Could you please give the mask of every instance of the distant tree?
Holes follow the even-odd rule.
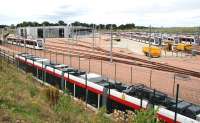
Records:
[[[42,25],[46,26],[50,26],[50,23],[48,21],[44,21],[43,23],[42,21]]]
[[[149,27],[141,26],[136,26],[137,29],[147,29]]]
[[[7,25],[0,25],[0,29],[1,28],[9,27]]]
[[[81,23],[77,21],[74,22],[70,24],[73,26],[81,26]]]
[[[37,22],[32,22],[32,26],[35,27],[40,26],[42,25]]]
[[[99,27],[101,29],[105,29],[105,25],[104,24],[100,24],[97,26],[99,30]]]
[[[13,24],[11,24],[10,28],[13,29],[15,29],[15,25]]]
[[[115,24],[107,24],[105,25],[106,29],[111,29],[111,25],[112,27],[112,29],[116,29],[117,27],[117,25]]]
[[[121,30],[127,29],[131,29],[135,28],[135,24],[133,23],[129,24],[124,24],[126,25],[122,24],[117,28],[119,29],[123,29]]]
[[[67,25],[64,21],[60,20],[58,21],[58,25],[62,26],[66,26]]]

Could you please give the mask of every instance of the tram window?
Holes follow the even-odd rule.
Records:
[[[60,89],[61,89],[61,78],[55,77],[55,76],[48,73],[46,73],[46,82]]]
[[[54,76],[54,81],[57,88],[61,89],[61,78],[55,77]]]
[[[39,70],[38,68],[38,79],[42,80],[43,76],[43,74],[42,70]]]
[[[22,43],[24,43],[24,40],[19,41]]]
[[[37,76],[37,68],[33,67],[33,76]]]
[[[23,29],[20,29],[20,35],[23,36],[24,36]]]
[[[25,40],[25,43],[28,44],[29,44],[29,40]]]
[[[33,45],[37,46],[37,43],[35,42],[33,42]]]
[[[154,42],[153,38],[152,40],[151,38],[150,42]]]
[[[85,89],[80,87],[76,86],[76,90],[75,91],[76,95],[75,96],[80,99],[83,100],[85,100]]]
[[[33,43],[35,42],[31,41],[30,40],[29,45],[33,45]]]
[[[115,101],[110,99],[108,99],[107,106],[109,112],[113,112],[115,109],[123,111],[130,110],[132,110],[133,112],[134,109],[130,107],[126,106]]]
[[[90,91],[88,91],[88,96],[87,100],[88,98],[88,103],[95,107],[97,107],[98,103],[98,95]]]
[[[43,29],[39,29],[37,30],[38,38],[43,38]]]
[[[66,88],[73,96],[74,92],[74,85],[73,84],[66,81],[65,80],[66,86]]]
[[[191,39],[191,42],[194,42],[194,39]]]
[[[29,73],[33,73],[32,74],[34,73],[33,67],[31,65],[27,65],[27,69],[25,70]]]

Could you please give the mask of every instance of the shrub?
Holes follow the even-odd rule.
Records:
[[[59,90],[55,88],[51,87],[47,87],[45,90],[45,93],[47,98],[50,103],[51,106],[54,106],[56,103],[57,105],[57,103],[59,99]]]

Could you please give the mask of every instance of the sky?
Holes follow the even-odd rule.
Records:
[[[0,24],[7,24],[7,25],[20,23],[24,21],[34,21],[41,22],[45,21],[54,22],[61,20],[65,21],[66,23],[70,23],[76,21],[99,24],[101,23],[104,24],[114,23],[118,25],[128,23],[134,23],[139,26],[147,26],[151,25],[155,27],[172,27],[189,26],[191,27],[196,26],[200,26],[200,0],[0,0]]]

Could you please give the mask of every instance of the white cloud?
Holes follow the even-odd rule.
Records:
[[[147,26],[151,24],[151,25],[156,26],[199,26],[200,14],[200,9],[198,5],[200,5],[200,0],[164,0],[166,1],[160,0],[0,0],[1,5],[0,10],[0,24],[5,24],[18,23],[24,21],[37,21],[41,22],[46,20],[49,21],[56,22],[61,19],[67,22],[77,21],[93,23],[114,23],[118,24],[125,23],[134,23],[137,25],[143,25]]]

